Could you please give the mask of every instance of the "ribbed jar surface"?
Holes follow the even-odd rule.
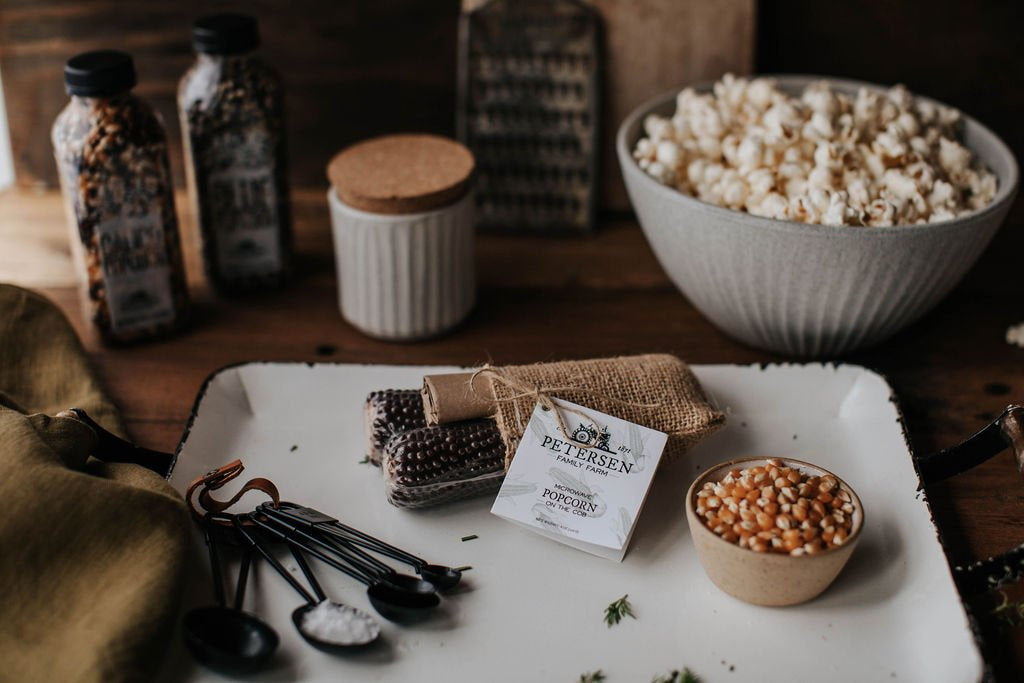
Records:
[[[430,212],[401,215],[374,214],[355,209],[341,202],[332,188],[328,193],[334,239],[341,314],[349,323],[370,336],[395,340],[413,340],[434,336],[450,329],[464,319],[475,303],[474,208],[471,193],[452,205]]]
[[[647,237],[673,282],[707,318],[730,335],[750,345],[801,357],[831,357],[878,342],[907,326],[931,309],[954,287],[981,254],[1002,219],[985,219],[953,236],[943,232],[912,230],[896,237],[853,233],[809,235],[770,233],[741,222],[705,221],[699,215],[670,221],[652,202],[637,203],[637,211]]]

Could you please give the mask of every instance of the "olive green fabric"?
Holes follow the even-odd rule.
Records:
[[[181,497],[158,475],[137,465],[100,462],[92,430],[73,419],[49,417],[69,407],[82,407],[105,428],[124,435],[123,423],[90,368],[78,338],[60,311],[45,298],[23,289],[0,284],[0,580],[0,681],[34,682],[127,681],[152,680],[170,641],[185,571],[190,522]]]

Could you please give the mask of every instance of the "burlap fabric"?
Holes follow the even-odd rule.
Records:
[[[698,380],[686,364],[675,356],[664,354],[645,355],[515,366],[503,366],[487,377],[497,402],[497,412],[494,417],[507,447],[506,470],[513,457],[537,402],[536,396],[523,395],[523,385],[533,387],[548,394],[668,434],[668,440],[662,461],[674,459],[724,425],[725,416],[709,402]],[[507,383],[501,381],[502,376],[513,380]]]

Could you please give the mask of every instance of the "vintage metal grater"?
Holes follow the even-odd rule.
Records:
[[[459,139],[473,151],[477,161],[476,199],[482,227],[515,232],[586,232],[594,227],[598,155],[600,91],[600,18],[594,10],[578,0],[493,0],[463,14],[460,20],[457,130]]]

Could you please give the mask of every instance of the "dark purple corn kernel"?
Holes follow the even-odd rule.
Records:
[[[371,392],[366,399],[366,420],[369,443],[368,456],[373,463],[379,465],[384,447],[390,438],[399,433],[426,426],[421,394],[418,389],[390,389]]]
[[[387,481],[389,501],[403,507],[416,507],[438,503],[493,491],[499,486],[504,468],[505,446],[494,420],[482,419],[419,428],[394,435],[386,444],[383,454],[383,467]],[[477,480],[488,475],[495,475],[484,481]]]

